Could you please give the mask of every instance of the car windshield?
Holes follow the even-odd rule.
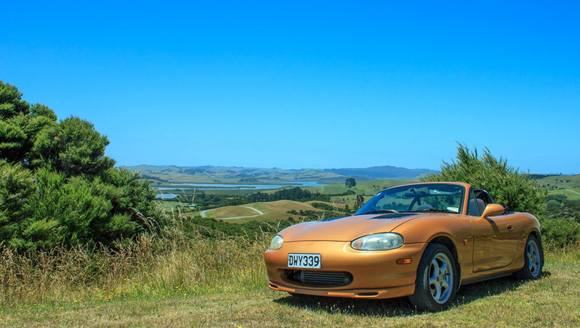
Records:
[[[359,215],[404,212],[435,212],[459,214],[462,208],[464,197],[464,187],[459,185],[449,184],[418,184],[391,188],[379,193],[355,213]]]

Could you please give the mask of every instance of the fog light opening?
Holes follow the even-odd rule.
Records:
[[[373,297],[378,296],[378,292],[366,292],[364,293],[360,293],[356,294],[357,296],[362,297]]]

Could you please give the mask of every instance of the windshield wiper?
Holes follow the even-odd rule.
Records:
[[[435,209],[424,209],[426,210],[409,211],[407,212],[420,213],[443,213],[458,214],[457,212],[449,211],[451,210]]]
[[[376,214],[380,214],[395,213],[395,214],[399,213],[399,212],[395,210],[390,209],[388,210],[375,210],[366,212],[361,215]]]

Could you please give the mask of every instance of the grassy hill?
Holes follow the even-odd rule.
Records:
[[[338,174],[311,169],[291,170],[272,168],[255,168],[233,167],[208,166],[188,167],[139,165],[124,168],[140,173],[145,178],[157,183],[245,183],[249,184],[256,183],[276,183],[298,181],[329,181],[342,178]]]
[[[580,189],[562,189],[558,190],[553,190],[549,192],[549,194],[556,195],[562,195],[566,197],[571,200],[580,200]]]
[[[226,206],[201,212],[203,217],[218,219],[234,223],[239,223],[246,222],[250,220],[276,220],[292,218],[297,219],[306,215],[298,213],[316,213],[322,217],[329,213],[313,206],[313,203],[322,203],[337,207],[343,207],[343,204],[331,203],[317,201],[311,202],[302,202],[286,200],[279,201],[252,203],[236,206]],[[296,214],[288,213],[293,210]]]
[[[552,176],[549,176],[537,178],[536,180],[539,185],[545,188],[549,191],[549,194],[558,195],[563,195],[572,200],[576,200],[580,199],[580,175],[556,175]]]
[[[580,175],[555,175],[543,177],[536,179],[539,185],[548,189],[580,189]]]

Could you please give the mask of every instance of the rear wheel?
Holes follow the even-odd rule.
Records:
[[[544,260],[544,255],[542,246],[540,241],[534,235],[530,235],[527,240],[525,249],[524,250],[524,254],[525,264],[521,271],[516,273],[516,277],[521,279],[534,280],[540,278],[543,270]]]
[[[458,284],[458,277],[455,259],[447,247],[440,244],[430,244],[427,248],[421,260],[417,275],[416,289],[415,294],[410,297],[410,301],[418,310],[435,311],[439,311],[447,308],[454,299]]]

